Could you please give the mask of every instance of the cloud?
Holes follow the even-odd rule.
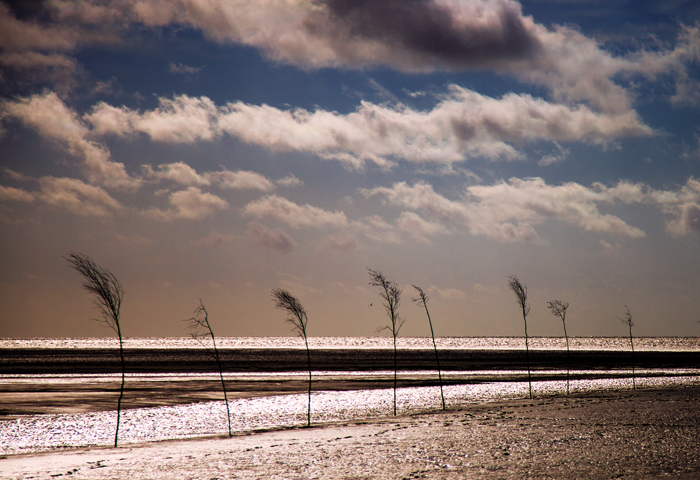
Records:
[[[206,186],[210,185],[210,181],[206,178],[200,175],[191,167],[183,162],[175,162],[177,163],[164,164],[160,165],[154,170],[150,164],[142,165],[142,169],[146,178],[150,178],[158,180],[169,180],[183,185]]]
[[[87,184],[77,179],[67,178],[43,177],[39,180],[40,186],[40,199],[54,207],[67,210],[78,215],[104,217],[122,208],[121,204],[100,187]]]
[[[160,107],[142,113],[125,107],[117,108],[100,102],[84,118],[93,125],[93,134],[129,136],[141,131],[157,141],[187,143],[210,140],[225,134],[277,151],[303,151],[313,153],[325,159],[340,161],[353,168],[360,168],[368,161],[387,168],[398,160],[421,163],[451,164],[475,157],[511,159],[522,158],[523,154],[513,146],[542,141],[555,143],[562,152],[558,142],[580,142],[602,146],[621,138],[653,135],[653,131],[632,111],[610,114],[598,113],[583,105],[574,106],[555,104],[524,94],[509,94],[499,98],[488,97],[453,84],[437,104],[429,111],[416,110],[404,105],[379,105],[364,101],[354,112],[344,114],[318,109],[312,112],[304,109],[284,110],[266,105],[253,105],[237,102],[218,107],[206,97],[195,98],[183,95],[171,99],[159,98]]]
[[[332,212],[306,204],[307,205],[299,205],[285,198],[274,195],[269,195],[248,204],[241,210],[244,215],[280,221],[294,228],[298,228],[302,226],[319,228],[330,227],[342,227],[348,224],[348,220],[344,213],[337,211]]]
[[[307,68],[363,69],[385,67],[404,72],[459,71],[478,69],[513,75],[523,81],[546,87],[557,102],[584,102],[603,112],[620,114],[629,111],[634,99],[624,84],[639,75],[651,81],[661,76],[673,76],[676,88],[673,98],[676,102],[700,99],[700,90],[688,67],[699,58],[700,37],[697,26],[682,26],[675,48],[653,51],[642,50],[615,56],[597,41],[568,26],[545,27],[523,13],[519,2],[512,0],[385,0],[381,2],[366,0],[349,2],[342,0],[270,0],[262,3],[255,0],[176,0],[70,1],[54,0],[46,4],[40,20],[17,20],[6,6],[0,9],[0,49],[9,53],[52,55],[59,52],[70,52],[82,45],[126,42],[134,29],[154,29],[167,26],[184,26],[199,30],[212,41],[245,45],[257,48],[271,60]],[[192,73],[200,68],[171,63],[171,72]]]
[[[8,187],[0,185],[0,201],[25,202],[30,203],[34,201],[36,197],[32,193],[25,190],[12,187]]]
[[[317,0],[312,2],[301,0],[272,0],[262,4],[253,0],[233,2],[205,0],[182,0],[168,3],[167,9],[157,0],[136,3],[132,16],[149,26],[187,25],[200,30],[211,39],[220,43],[235,43],[253,46],[275,61],[311,68],[353,68],[387,67],[405,72],[457,71],[480,69],[516,75],[522,80],[547,87],[558,101],[576,102],[584,101],[603,111],[621,113],[629,110],[633,98],[619,82],[624,75],[642,75],[651,80],[662,73],[676,75],[678,94],[688,96],[689,87],[697,84],[684,79],[689,78],[688,67],[697,58],[700,42],[693,27],[682,26],[677,48],[652,52],[640,51],[618,56],[607,51],[595,40],[587,37],[572,27],[557,25],[550,29],[535,22],[532,17],[523,15],[521,4],[511,0],[419,0],[408,2],[402,0],[370,1]]]
[[[416,240],[425,243],[429,243],[429,238],[438,234],[446,234],[450,232],[440,223],[427,221],[422,218],[418,215],[412,212],[403,212],[397,220],[396,224],[399,229],[407,233]]]
[[[188,75],[193,75],[203,70],[204,68],[203,66],[193,67],[184,65],[181,63],[175,64],[170,62],[169,68],[169,72],[172,73]]]
[[[289,188],[296,187],[304,185],[304,182],[296,177],[296,175],[290,174],[288,176],[278,179],[275,183],[278,185]]]
[[[206,173],[206,177],[219,184],[222,188],[246,190],[254,190],[267,191],[274,190],[275,186],[273,182],[268,179],[264,176],[255,172],[242,170],[238,171],[229,171],[225,169],[219,172]]]
[[[169,200],[171,208],[167,210],[151,209],[144,212],[144,215],[163,221],[171,221],[177,219],[201,220],[211,215],[217,210],[224,210],[229,208],[228,202],[210,193],[203,192],[197,187],[192,186],[184,190],[171,193]]]
[[[430,286],[427,291],[432,295],[436,295],[441,298],[449,300],[456,299],[462,299],[467,298],[466,293],[461,290],[451,288],[441,289],[434,285]]]
[[[91,183],[102,185],[109,188],[130,189],[137,188],[142,181],[132,177],[126,172],[124,164],[112,161],[108,150],[103,146],[87,139],[89,131],[72,110],[68,108],[55,92],[47,92],[26,98],[20,98],[14,101],[6,101],[1,104],[0,119],[13,118],[19,120],[27,126],[36,129],[43,137],[55,142],[72,155],[83,159],[83,168]]]
[[[652,198],[653,202],[658,204],[667,215],[671,217],[668,221],[666,227],[667,232],[674,236],[683,236],[693,232],[700,232],[700,181],[692,177],[687,180],[685,185],[675,191],[671,190],[664,191],[660,190],[647,192],[647,196]]]
[[[247,235],[257,246],[274,249],[282,253],[291,253],[295,248],[295,244],[290,236],[280,228],[275,229],[271,229],[257,222],[250,222],[248,226]]]
[[[442,223],[466,225],[472,235],[482,235],[502,243],[527,242],[542,242],[533,226],[552,220],[562,221],[589,231],[613,234],[630,238],[641,238],[645,236],[644,232],[613,215],[601,213],[596,205],[604,203],[643,201],[646,197],[635,199],[633,194],[638,188],[623,182],[617,186],[610,188],[597,184],[590,188],[571,182],[557,186],[547,185],[542,178],[531,178],[521,179],[513,178],[490,185],[479,185],[467,187],[462,198],[458,200],[450,200],[435,192],[431,185],[423,182],[410,186],[404,182],[394,184],[391,188],[381,187],[360,192],[366,196],[380,195],[390,204],[402,206],[414,210],[421,210]]]

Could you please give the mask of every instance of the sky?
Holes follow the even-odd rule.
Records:
[[[287,288],[308,310],[308,336],[373,336],[387,321],[378,289],[369,284],[368,268],[379,270],[403,289],[399,313],[405,321],[401,336],[428,336],[429,326],[412,284],[429,295],[428,305],[437,336],[521,336],[525,325],[507,278],[515,274],[528,289],[530,336],[561,336],[562,322],[547,309],[547,300],[569,301],[566,323],[570,336],[623,336],[629,332],[620,319],[629,306],[636,336],[698,336],[700,330],[700,6],[696,1],[500,0],[264,0],[36,0],[0,4],[0,337],[112,336],[95,318],[100,314],[64,256],[79,251],[113,273],[125,288],[120,323],[124,336],[181,336],[201,298],[217,336],[282,336],[294,334],[271,300],[271,289]]]

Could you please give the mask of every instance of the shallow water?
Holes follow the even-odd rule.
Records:
[[[94,413],[29,415],[0,422],[0,454],[12,454],[88,446],[109,446],[113,444],[116,419],[116,412],[92,412]],[[228,432],[224,401],[213,401],[192,404],[123,410],[120,428],[120,445],[224,434]],[[527,374],[524,370],[443,371],[444,380],[464,380],[464,384],[443,387],[448,407],[466,406],[472,403],[526,397],[528,393]],[[306,423],[307,396],[303,394],[284,395],[230,400],[232,430],[237,433],[302,425]],[[347,391],[321,391],[312,393],[312,423],[352,421],[392,415],[393,389]],[[571,380],[571,393],[632,388],[630,370],[571,370],[572,377],[594,376],[598,378]],[[117,338],[98,339],[0,339],[0,348],[16,348],[93,349],[118,347]],[[84,383],[114,382],[121,376],[114,374],[0,374],[0,384],[34,383],[78,385]],[[700,369],[636,369],[638,387],[665,387],[700,383]],[[417,413],[441,409],[440,387],[398,388],[397,401],[399,414]],[[438,338],[439,349],[523,349],[523,338],[498,337],[494,338]],[[326,337],[310,339],[310,348],[341,349],[391,348],[391,338]],[[291,337],[272,338],[221,338],[217,343],[223,348],[273,349],[278,348],[304,348],[303,340]],[[639,351],[669,351],[700,352],[699,338],[635,338],[635,349]],[[566,369],[533,371],[533,393],[538,396],[566,393]],[[190,338],[126,338],[126,347],[136,349],[179,348],[203,348],[200,344]],[[586,338],[570,338],[572,350],[628,351],[628,340],[623,338]],[[213,373],[128,373],[127,381],[156,381],[219,380]],[[227,380],[262,380],[282,382],[307,378],[308,372],[291,371],[271,373],[249,372],[224,374]],[[393,378],[393,371],[381,370],[358,372],[330,371],[313,372],[314,380],[383,379]],[[529,340],[532,350],[565,350],[564,339],[536,337]],[[432,349],[431,338],[400,338],[400,349]],[[436,379],[438,373],[429,369],[398,373],[400,379]],[[600,378],[602,376],[618,376],[622,378]]]
[[[26,416],[13,421],[0,422],[0,454],[4,455],[89,446],[109,446],[113,444],[116,421],[116,412],[96,412],[94,413]],[[175,406],[123,410],[120,431],[120,445],[136,444],[155,441],[227,434],[226,410],[223,400]],[[306,421],[308,399],[305,394],[290,395],[233,400],[229,402],[233,431],[237,433],[304,425]],[[335,392],[316,392],[312,394],[312,422],[316,424],[359,420],[392,415],[393,389]],[[528,382],[491,382],[479,384],[445,386],[444,391],[447,406],[453,408],[481,402],[528,397]],[[397,403],[399,415],[440,410],[441,405],[439,387],[398,388]],[[579,380],[571,381],[571,393],[578,393],[587,391],[628,389],[632,387],[630,378],[615,379]],[[672,377],[637,377],[637,388],[658,388],[683,385],[700,384],[700,376],[676,376]],[[542,396],[566,393],[566,381],[533,381],[533,395]]]

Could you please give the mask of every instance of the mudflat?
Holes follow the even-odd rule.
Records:
[[[96,448],[11,456],[0,460],[1,478],[128,478],[132,479],[245,478],[481,478],[493,479],[548,478],[632,479],[671,478],[692,479],[700,476],[700,386],[658,390],[621,390],[465,405],[450,411],[348,423],[260,432],[239,436],[163,442],[119,448]]]

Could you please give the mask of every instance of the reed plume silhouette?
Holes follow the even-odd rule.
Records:
[[[532,391],[531,376],[529,356],[529,343],[527,327],[527,316],[530,311],[530,307],[527,301],[527,287],[521,283],[517,276],[511,275],[509,277],[508,285],[516,296],[517,302],[521,309],[524,322],[524,327],[526,347],[526,356],[528,376],[529,398],[532,399]]]
[[[397,339],[399,332],[405,321],[398,316],[398,307],[400,303],[401,290],[395,282],[387,280],[381,271],[371,269],[367,268],[370,278],[370,285],[380,287],[380,295],[383,300],[386,313],[390,320],[391,324],[378,329],[378,331],[389,330],[393,337],[394,365],[394,384],[393,413],[395,417],[397,413],[396,392],[397,394]]]
[[[277,288],[272,290],[272,295],[276,308],[286,311],[289,316],[286,320],[288,323],[292,324],[293,328],[304,340],[306,348],[309,377],[308,388],[308,395],[307,426],[311,426],[311,400],[312,378],[311,364],[307,333],[307,325],[308,321],[307,312],[299,300],[286,290]]]
[[[72,268],[82,275],[83,279],[82,287],[93,296],[95,304],[103,317],[95,320],[114,330],[119,339],[119,348],[121,368],[121,381],[120,394],[117,406],[117,422],[114,442],[114,446],[118,448],[118,442],[121,412],[121,405],[124,393],[125,379],[125,365],[123,347],[123,339],[120,324],[120,309],[124,292],[123,288],[118,280],[110,271],[99,266],[88,256],[80,253],[70,252],[67,257],[62,257],[67,260]]]

